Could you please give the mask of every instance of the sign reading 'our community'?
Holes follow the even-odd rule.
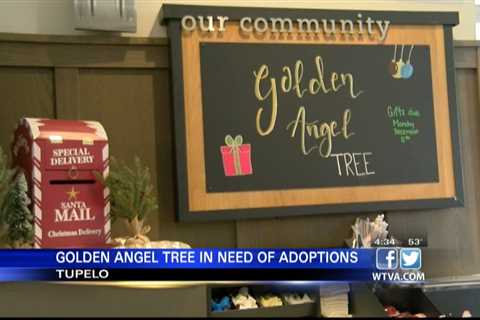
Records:
[[[428,13],[215,7],[166,5],[163,14],[171,40],[172,73],[177,151],[177,168],[180,218],[195,219],[212,216],[230,218],[406,208],[453,206],[461,203],[463,194],[459,161],[457,121],[452,71],[451,27],[458,22],[458,16],[451,13]]]

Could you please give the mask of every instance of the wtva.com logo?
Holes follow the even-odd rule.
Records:
[[[395,248],[378,248],[376,252],[376,265],[377,269],[382,270],[395,270],[399,268],[405,270],[418,270],[422,268],[421,250],[418,248],[401,248],[400,250]]]

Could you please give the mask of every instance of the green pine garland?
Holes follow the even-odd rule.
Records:
[[[29,208],[30,202],[28,194],[28,185],[24,173],[20,171],[16,176],[17,170],[11,169],[6,155],[0,147],[0,224],[3,228],[5,232],[3,239],[7,241],[12,247],[18,247],[31,246],[33,238],[33,215]]]
[[[14,247],[18,247],[30,242],[33,240],[33,223],[34,218],[32,213],[29,208],[30,200],[28,194],[28,185],[24,173],[20,172],[16,177],[12,186],[7,196],[5,207],[8,213],[5,216],[4,220],[8,228],[6,237],[8,242]]]
[[[154,188],[151,179],[149,167],[144,167],[141,161],[138,157],[134,157],[134,166],[131,168],[123,162],[111,157],[110,164],[110,172],[106,180],[97,172],[97,178],[101,181],[109,188],[110,192],[111,210],[110,215],[113,222],[119,219],[126,219],[133,235],[145,234],[149,231],[149,227],[144,227],[143,224],[148,214],[154,211],[158,208],[157,199],[154,193]]]
[[[12,186],[13,185],[12,180],[15,174],[15,170],[11,169],[8,163],[7,157],[0,146],[0,225],[4,221],[6,214],[7,209],[5,205],[6,200]]]

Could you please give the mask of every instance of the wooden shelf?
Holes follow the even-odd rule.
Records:
[[[213,284],[207,286],[207,304],[209,312],[209,316],[214,317],[277,317],[299,317],[316,316],[318,314],[318,293],[312,285],[299,287],[295,285],[253,284],[239,284],[231,283],[229,284]],[[215,296],[233,293],[243,286],[248,287],[250,295],[257,297],[270,293],[280,296],[284,305],[273,307],[261,307],[253,309],[217,311],[210,311],[212,296]],[[286,303],[282,296],[282,294],[292,292],[303,292],[309,294],[314,302],[295,305],[290,305]]]
[[[211,317],[252,317],[256,318],[261,317],[306,317],[311,316],[316,314],[317,308],[317,303],[304,303],[306,304],[292,305],[288,305],[273,307],[260,307],[255,309],[235,310],[231,310],[215,312],[210,312],[209,315]]]

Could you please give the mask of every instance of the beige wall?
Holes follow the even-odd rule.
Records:
[[[158,13],[162,3],[183,3],[203,5],[225,5],[262,6],[305,7],[310,8],[345,9],[394,10],[405,10],[409,11],[420,10],[443,11],[458,11],[460,15],[460,25],[454,29],[454,37],[458,40],[475,40],[475,17],[476,13],[474,0],[355,0],[239,0],[232,1],[220,0],[136,0],[137,16],[137,32],[133,36],[146,37],[160,37],[165,36],[165,29],[158,24]],[[75,30],[73,24],[73,0],[0,0],[0,32],[46,34],[84,34]]]

